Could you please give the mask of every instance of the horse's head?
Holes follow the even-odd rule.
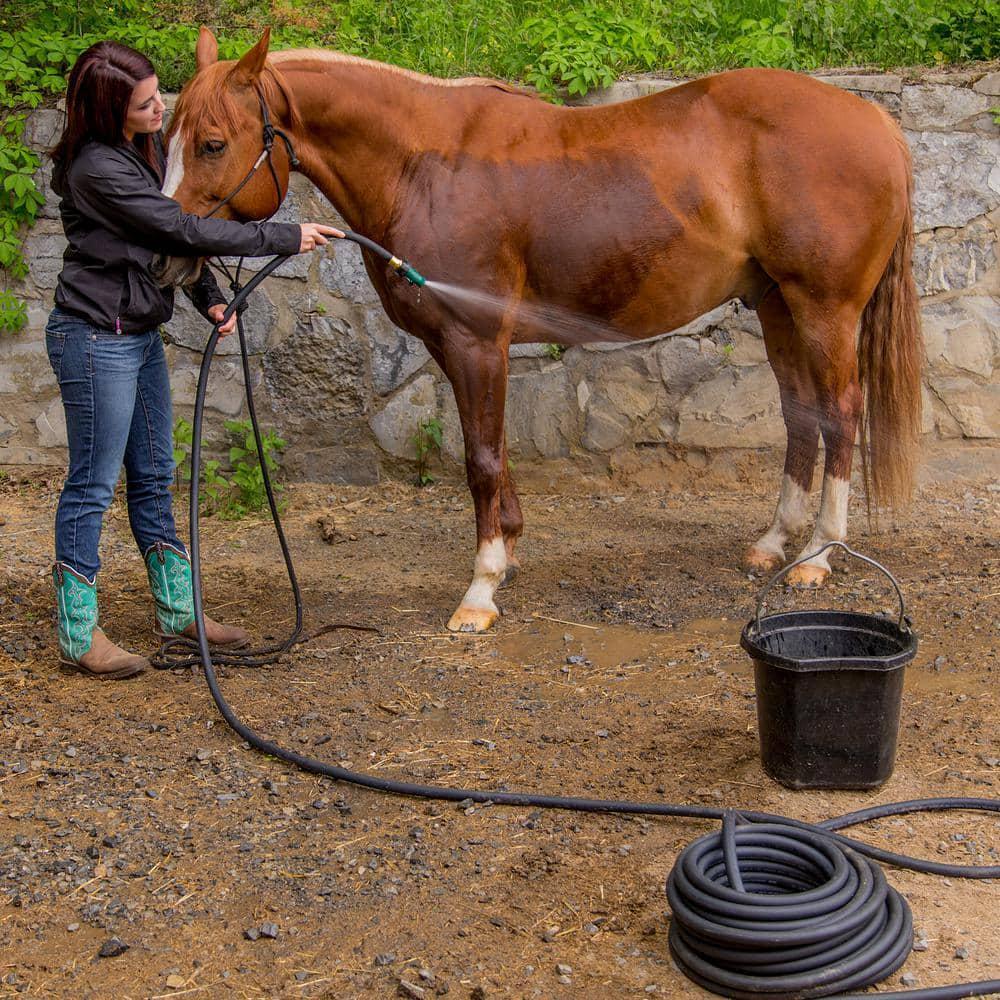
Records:
[[[288,152],[283,141],[274,139],[268,158],[260,159],[265,149],[264,106],[275,127],[292,127],[298,118],[291,98],[278,73],[267,64],[269,32],[266,28],[259,42],[237,61],[218,61],[218,44],[212,32],[202,26],[196,50],[197,71],[181,91],[167,138],[168,165],[162,191],[179,202],[185,212],[247,221],[266,218],[277,210],[287,190],[290,167]]]

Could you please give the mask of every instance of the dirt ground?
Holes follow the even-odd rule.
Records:
[[[777,474],[773,462],[702,473],[536,476],[524,490],[523,572],[499,597],[504,616],[488,636],[449,635],[443,628],[471,572],[473,528],[469,495],[456,479],[423,490],[393,481],[370,489],[310,484],[287,487],[285,521],[305,597],[307,630],[348,621],[380,632],[330,631],[265,670],[223,670],[223,690],[245,720],[282,744],[345,766],[430,783],[747,807],[816,820],[879,802],[942,795],[996,797],[1000,778],[1000,489],[994,453],[983,450],[923,486],[914,507],[880,534],[868,534],[860,502],[852,506],[851,541],[898,574],[922,645],[906,676],[896,770],[877,792],[791,792],[764,775],[758,757],[752,668],[737,639],[763,582],[739,569],[740,553],[770,520]],[[0,996],[97,998],[212,997],[704,997],[670,962],[664,881],[678,851],[710,824],[459,805],[393,797],[309,776],[246,748],[221,720],[200,677],[185,671],[153,671],[126,683],[101,684],[58,671],[48,570],[59,472],[6,469],[0,494]],[[919,949],[885,987],[1000,978],[1000,884],[891,872],[888,878],[911,900]],[[269,522],[208,520],[202,541],[209,612],[252,629],[258,640],[286,635],[292,607]],[[1000,816],[955,813],[884,820],[854,832],[890,849],[957,863],[999,863]],[[115,502],[103,541],[102,622],[114,639],[151,653],[151,603],[122,502]],[[892,609],[893,596],[873,571],[838,560],[831,587],[820,593],[779,592],[773,606]],[[316,520],[332,516],[337,538],[324,543]],[[98,957],[112,937],[129,946],[121,955]]]

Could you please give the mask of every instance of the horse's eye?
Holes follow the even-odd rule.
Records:
[[[226,144],[224,141],[211,139],[204,142],[201,146],[199,152],[203,155],[215,156],[220,154],[226,149]]]

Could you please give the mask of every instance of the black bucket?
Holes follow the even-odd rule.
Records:
[[[766,773],[790,788],[866,789],[879,786],[891,776],[895,760],[904,670],[917,651],[917,639],[910,626],[899,584],[883,566],[836,541],[784,568],[763,588],[755,617],[741,632],[741,646],[753,657],[761,760]],[[882,571],[895,586],[901,609],[898,621],[867,614],[821,610],[783,613],[760,617],[763,601],[770,589],[793,567],[834,545]]]

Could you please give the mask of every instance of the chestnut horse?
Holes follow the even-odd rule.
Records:
[[[637,340],[673,330],[733,298],[758,311],[779,391],[789,441],[774,523],[748,551],[748,565],[766,571],[780,564],[789,535],[804,526],[820,434],[826,447],[822,500],[806,553],[845,537],[853,446],[859,432],[869,507],[903,502],[911,491],[920,422],[922,352],[916,292],[911,273],[912,181],[909,153],[900,131],[883,110],[841,90],[793,73],[758,68],[726,72],[624,103],[586,108],[559,107],[502,83],[482,79],[442,80],[322,49],[268,53],[268,33],[238,61],[218,62],[216,38],[203,27],[197,47],[197,72],[180,94],[168,141],[168,176],[163,189],[188,211],[205,215],[238,186],[262,152],[263,106],[294,146],[300,170],[327,196],[350,227],[408,259],[427,276],[498,297],[506,304],[492,319],[468,320],[437,295],[417,292],[366,251],[366,270],[391,321],[423,342],[452,383],[463,430],[468,483],[475,505],[477,544],[473,580],[448,625],[452,630],[483,631],[496,620],[495,591],[516,563],[514,550],[524,523],[505,452],[504,413],[510,343],[557,339],[518,320],[519,302],[556,306],[609,326],[622,339]],[[292,165],[283,142],[276,142],[270,169],[259,170],[221,212],[241,220],[262,219],[278,208]],[[824,553],[796,568],[791,582],[818,585],[831,569]]]

